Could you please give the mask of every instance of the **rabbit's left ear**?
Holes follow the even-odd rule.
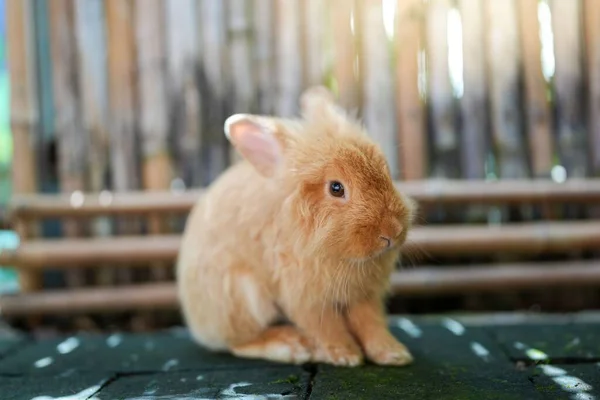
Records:
[[[245,159],[249,161],[260,174],[267,177],[272,177],[283,162],[283,145],[280,141],[281,136],[278,131],[278,126],[267,118],[246,114],[236,114],[229,117],[225,122],[224,128],[226,136],[233,145],[241,154]]]

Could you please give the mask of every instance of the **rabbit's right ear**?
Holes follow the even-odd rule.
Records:
[[[334,95],[326,88],[322,86],[316,86],[306,89],[303,93],[300,100],[301,110],[304,117],[309,121],[322,120],[336,123],[345,122],[347,117],[346,112],[337,104],[336,104]]]
[[[277,128],[277,125],[267,118],[244,114],[236,114],[229,117],[225,122],[224,128],[227,138],[246,160],[248,160],[261,175],[268,177],[273,176],[281,165],[283,161],[283,147],[279,140]]]

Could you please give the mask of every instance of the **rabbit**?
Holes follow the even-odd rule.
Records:
[[[368,361],[381,365],[406,365],[414,361],[410,351],[389,332],[383,301],[389,289],[389,279],[412,224],[416,208],[413,201],[396,190],[384,155],[360,124],[336,104],[333,94],[323,87],[312,87],[300,97],[301,118],[285,119],[258,115],[236,114],[226,119],[224,128],[227,138],[242,157],[242,161],[230,167],[215,180],[194,206],[187,220],[176,267],[178,294],[184,320],[196,342],[209,350],[229,352],[235,356],[295,364],[311,362],[353,367]]]

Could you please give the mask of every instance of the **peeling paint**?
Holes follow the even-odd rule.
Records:
[[[61,354],[67,354],[71,352],[80,346],[80,341],[78,338],[74,337],[70,337],[61,343],[57,346],[57,351]]]
[[[414,338],[418,338],[422,336],[422,330],[417,326],[410,320],[406,318],[400,318],[397,322],[397,324],[398,328],[402,330],[410,336]]]
[[[66,396],[56,397],[46,396],[46,395],[34,397],[30,400],[101,400],[97,397],[91,397],[99,391],[101,387],[100,385],[97,385],[86,389],[78,393]]]
[[[109,347],[114,348],[120,345],[122,341],[122,336],[119,334],[113,334],[106,339],[106,343]]]
[[[442,322],[443,326],[454,334],[458,336],[459,336],[463,335],[466,329],[465,328],[461,323],[455,320],[449,318],[445,318]]]
[[[34,365],[37,368],[44,368],[52,364],[54,361],[52,357],[46,357],[41,359],[40,359],[35,362]]]
[[[489,361],[490,351],[478,342],[471,342],[471,349],[475,354],[476,355],[486,361]]]

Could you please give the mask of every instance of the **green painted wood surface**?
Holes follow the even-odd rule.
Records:
[[[292,366],[238,359],[229,355],[210,353],[193,344],[186,330],[179,329],[143,334],[80,335],[40,341],[0,339],[0,397],[4,400],[39,399],[154,400],[247,399],[491,399],[600,399],[600,324],[576,317],[568,318],[562,316],[539,318],[535,321],[469,319],[395,317],[390,319],[391,331],[410,347],[417,359],[413,365],[401,368],[368,365],[357,368],[339,368],[323,365]]]

